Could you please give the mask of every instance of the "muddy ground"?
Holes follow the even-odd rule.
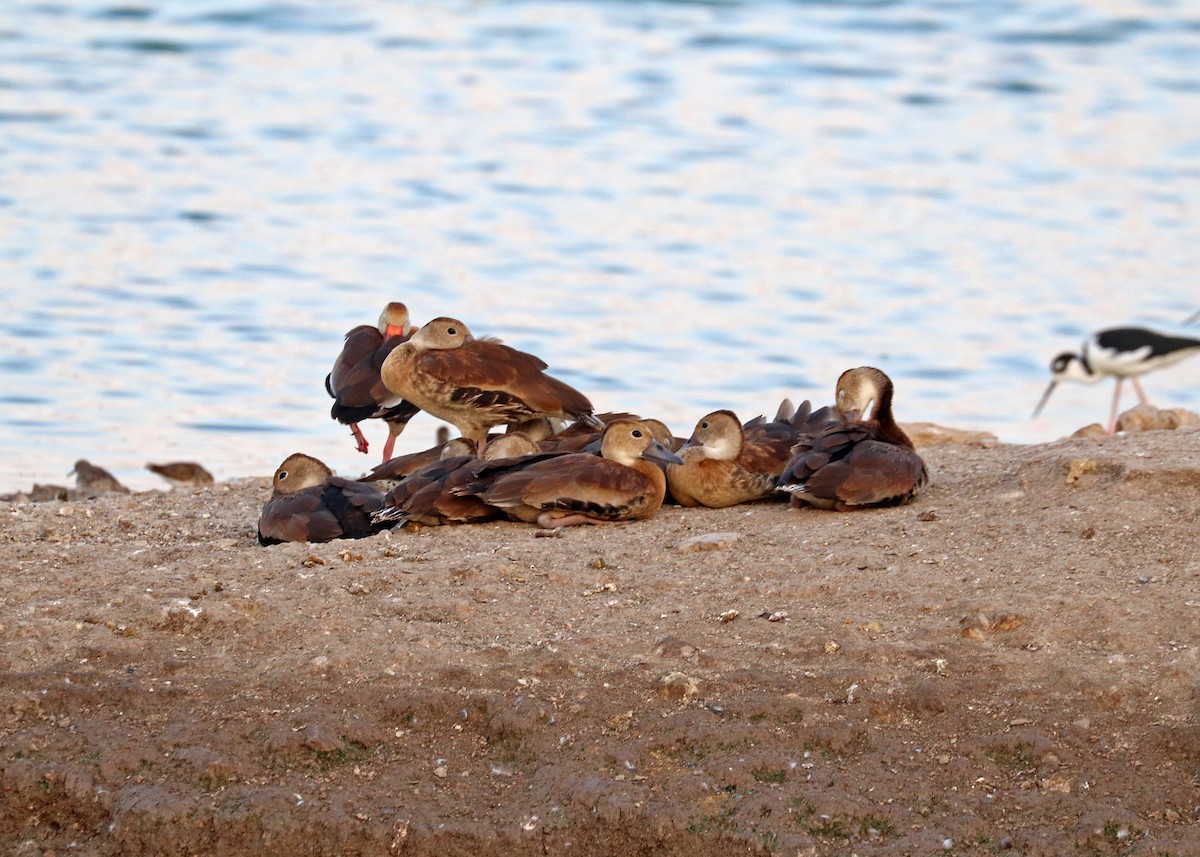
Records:
[[[1,506],[0,852],[16,855],[725,855],[741,853],[796,855],[1200,855],[1200,431],[1183,429],[1031,446],[925,446],[934,483],[911,506],[848,514],[792,510],[780,502],[713,511],[666,507],[651,522],[551,533],[511,523],[384,533],[367,540],[261,548],[254,540],[255,518],[270,489],[266,476],[195,490]]]

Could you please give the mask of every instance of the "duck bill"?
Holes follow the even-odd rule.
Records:
[[[1057,380],[1052,380],[1043,394],[1034,411],[1031,418],[1037,418],[1057,385]]]
[[[660,442],[654,440],[642,453],[641,457],[648,460],[665,464],[684,464],[684,460],[674,453],[665,448]]]

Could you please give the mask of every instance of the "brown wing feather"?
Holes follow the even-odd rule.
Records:
[[[457,348],[429,350],[421,353],[422,368],[441,380],[460,386],[469,386],[481,389],[500,389],[511,387],[521,376],[541,374],[548,365],[533,355],[521,352],[497,342],[484,340],[472,340]]]
[[[614,515],[651,491],[653,487],[648,478],[628,467],[590,454],[578,453],[542,460],[523,468],[500,474],[480,495],[488,504],[503,507],[523,505],[544,509],[575,509],[581,505],[614,511]]]
[[[780,486],[803,487],[805,492],[815,498],[843,503],[848,506],[865,505],[884,505],[903,502],[913,496],[928,480],[924,463],[916,453],[904,447],[878,440],[871,427],[862,423],[840,423],[831,425],[815,436],[799,442],[779,481]]]
[[[368,523],[369,516],[384,506],[384,494],[376,488],[366,483],[335,476],[327,480],[324,502],[338,518],[347,534],[353,537]]]
[[[802,481],[811,476],[814,471],[827,464],[848,454],[855,444],[870,439],[871,435],[865,424],[839,422],[812,436],[802,437],[792,449],[792,457],[785,467],[780,480],[781,484],[790,481]]]
[[[799,438],[799,433],[787,423],[771,422],[746,432],[745,443],[736,461],[741,468],[752,473],[772,473],[777,477],[792,456],[792,448]]]
[[[544,373],[545,363],[533,355],[521,352],[494,341],[474,340],[457,349],[431,350],[420,355],[422,370],[449,385],[503,393],[527,403],[531,412],[574,414],[593,410],[590,401],[572,387]]]
[[[903,502],[913,496],[926,482],[927,474],[923,461],[913,451],[894,445],[870,440],[857,445],[844,460],[848,472],[835,492],[837,498],[847,505],[871,505]]]
[[[378,367],[373,365],[373,358],[384,340],[377,328],[366,324],[354,328],[346,334],[344,345],[334,364],[329,377],[330,392],[338,403],[345,407],[362,407],[376,404],[377,400],[372,396],[372,388],[379,380]]]
[[[410,475],[387,495],[387,505],[396,508],[401,513],[398,518],[432,526],[447,523],[463,523],[487,520],[500,514],[475,497],[459,497],[450,493],[454,488],[471,480],[477,467],[485,463],[475,456],[455,456],[434,462]]]
[[[273,497],[264,505],[258,524],[259,541],[263,544],[283,542],[322,542],[331,540],[341,535],[342,528],[336,517],[324,506],[322,496],[325,486],[315,486],[289,494]]]

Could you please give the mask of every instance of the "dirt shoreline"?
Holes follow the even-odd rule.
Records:
[[[270,485],[264,476],[198,490],[111,496],[89,501],[5,504],[0,755],[0,851],[16,855],[656,854],[661,855],[1200,854],[1200,431],[1187,428],[1029,446],[942,444],[923,448],[934,481],[911,506],[840,515],[767,503],[715,511],[666,507],[651,522],[550,533],[510,523],[384,533],[367,540],[261,548],[253,527]]]

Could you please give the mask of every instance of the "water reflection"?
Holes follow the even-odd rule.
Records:
[[[898,416],[990,430],[1011,441],[1047,440],[1106,414],[1105,392],[1064,388],[1039,421],[1029,421],[1051,357],[1099,326],[1135,322],[1171,330],[1197,308],[1193,280],[1200,248],[1190,216],[1200,189],[1200,31],[1185,8],[1148,2],[1123,6],[915,2],[743,3],[303,3],[247,5],[165,0],[138,4],[13,2],[0,35],[0,276],[0,373],[0,491],[59,480],[78,456],[106,465],[134,487],[156,486],[143,462],[192,457],[222,477],[269,473],[286,454],[301,448],[350,473],[372,464],[330,419],[322,381],[349,327],[373,320],[384,301],[403,298],[419,320],[446,313],[546,358],[555,373],[589,393],[599,407],[654,413],[684,431],[707,409],[771,412],[782,396],[825,398],[846,366],[877,362],[898,381]],[[1195,407],[1198,366],[1182,365],[1147,382],[1159,404]],[[429,444],[436,423],[419,417],[401,440],[401,451]]]

